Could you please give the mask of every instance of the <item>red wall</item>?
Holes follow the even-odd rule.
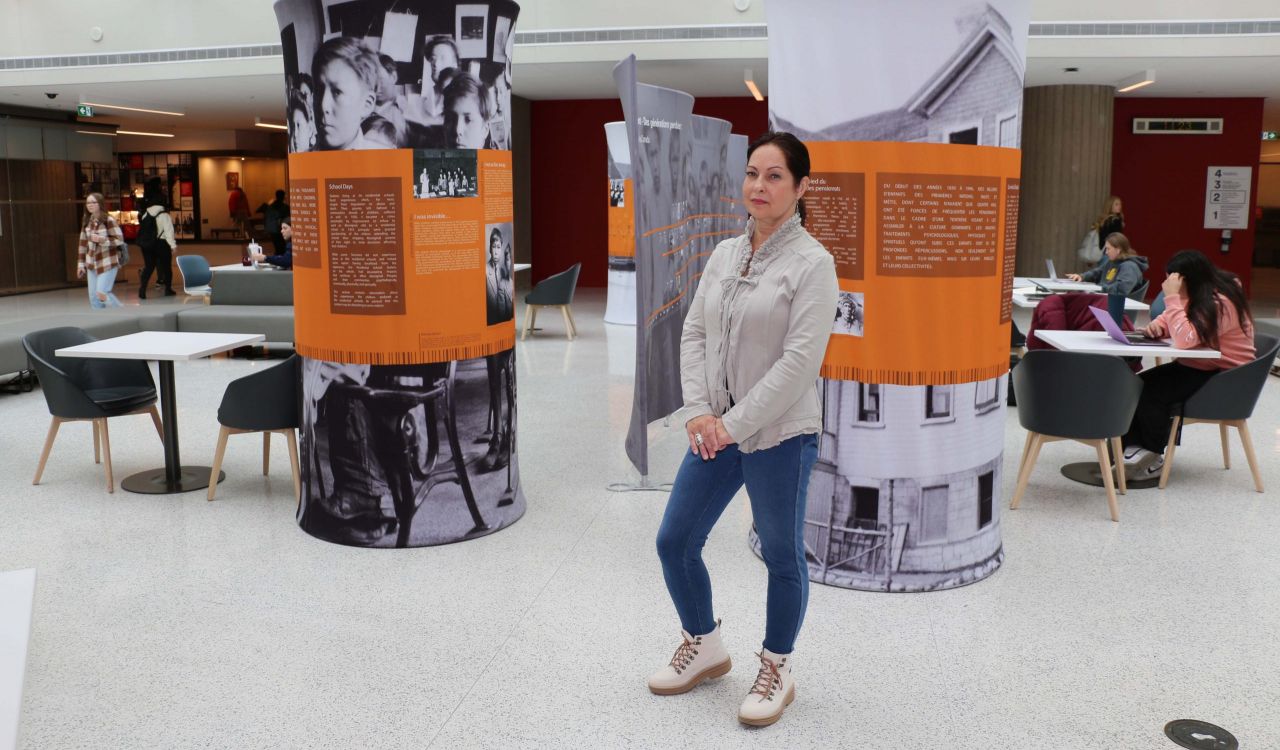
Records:
[[[623,119],[620,102],[612,100],[566,100],[534,101],[531,105],[532,270],[534,282],[570,267],[574,262],[583,262],[579,286],[604,287],[607,282],[607,191],[608,167],[604,123]],[[767,128],[767,103],[745,98],[707,98],[695,100],[694,114],[721,118],[733,123],[732,131],[753,138]]]
[[[1125,232],[1139,254],[1147,255],[1151,261],[1149,298],[1154,297],[1164,276],[1164,264],[1177,251],[1190,248],[1204,252],[1216,264],[1239,275],[1249,290],[1254,243],[1254,220],[1261,141],[1263,100],[1259,98],[1214,99],[1210,98],[1116,98],[1114,112],[1112,192],[1122,198],[1125,216]],[[1250,166],[1253,171],[1248,230],[1234,230],[1229,254],[1219,252],[1221,230],[1203,228],[1206,180],[1208,166]],[[1175,117],[1224,117],[1223,135],[1133,135],[1131,122],[1134,117]]]

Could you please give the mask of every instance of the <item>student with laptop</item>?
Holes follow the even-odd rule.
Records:
[[[1146,327],[1144,333],[1153,338],[1168,336],[1177,349],[1191,349],[1206,345],[1221,352],[1219,359],[1183,359],[1142,371],[1144,387],[1128,433],[1123,438],[1126,467],[1146,478],[1157,474],[1163,469],[1163,456],[1175,410],[1218,372],[1250,362],[1256,357],[1253,324],[1246,297],[1237,276],[1215,267],[1205,255],[1195,250],[1185,250],[1176,254],[1167,265],[1167,277],[1163,283],[1166,310]]]
[[[1127,296],[1141,285],[1149,265],[1148,258],[1135,254],[1126,236],[1118,232],[1113,232],[1106,237],[1103,260],[1099,265],[1083,274],[1068,274],[1067,279],[1078,282],[1092,282],[1101,286],[1101,293]]]

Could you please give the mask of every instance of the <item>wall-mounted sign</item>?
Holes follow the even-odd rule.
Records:
[[[1280,140],[1280,132],[1276,131],[1262,131],[1262,140],[1267,141],[1273,141]]]
[[[93,117],[94,113],[91,105],[79,104],[76,111],[78,117]]]
[[[1246,229],[1248,225],[1248,210],[1250,198],[1252,167],[1209,166],[1207,172],[1204,223],[1205,229]]]

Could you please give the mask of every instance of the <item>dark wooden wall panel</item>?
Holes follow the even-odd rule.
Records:
[[[1114,89],[1108,86],[1034,86],[1024,90],[1022,148],[1022,182],[1016,270],[1019,275],[1044,276],[1046,259],[1052,259],[1060,273],[1083,270],[1075,253],[1110,192],[1112,160]]]
[[[0,207],[4,220],[4,236],[0,238],[0,292],[26,288],[54,286],[66,283],[68,272],[64,250],[67,235],[77,232],[81,209],[75,200],[76,184],[75,163],[66,161],[7,160],[0,163],[0,175],[5,177],[5,191],[0,193]]]

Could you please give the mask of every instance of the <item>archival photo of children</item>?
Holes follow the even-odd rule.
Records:
[[[319,0],[277,0],[276,9],[282,21],[290,152],[396,148],[510,149],[511,58],[518,6],[509,0],[461,3],[384,0],[349,0],[330,4]]]

